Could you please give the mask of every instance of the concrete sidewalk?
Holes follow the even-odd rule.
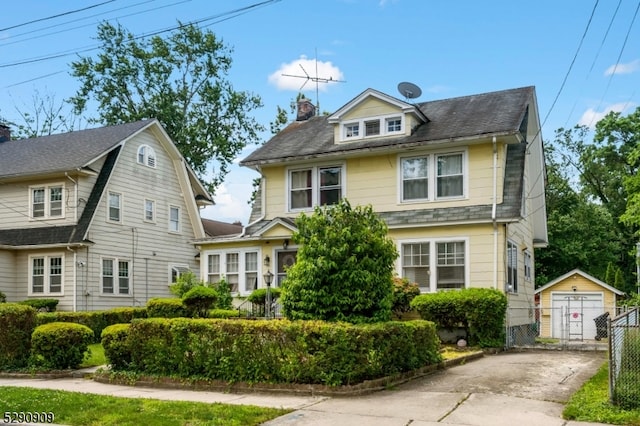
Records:
[[[230,393],[138,387],[104,384],[80,377],[51,379],[15,378],[0,378],[0,386],[23,386],[45,389],[53,389],[127,397],[226,403],[291,409],[296,411],[266,423],[270,426],[298,425],[331,426],[341,425],[420,426],[451,425],[470,426],[562,426],[599,425],[599,423],[584,423],[562,420],[561,415],[565,403],[573,392],[598,369],[604,360],[604,354],[593,352],[543,351],[492,355],[415,380],[393,389],[356,397],[331,397],[257,393],[234,394]]]

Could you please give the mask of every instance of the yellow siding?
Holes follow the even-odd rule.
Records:
[[[573,287],[576,286],[576,292],[586,292],[603,293],[603,298],[605,311],[608,311],[611,316],[615,316],[616,294],[581,275],[576,273],[548,288],[540,292],[541,326],[541,330],[540,335],[544,337],[550,337],[552,334],[551,326],[552,306],[552,292],[573,292]]]
[[[264,239],[277,238],[290,238],[292,233],[290,229],[284,226],[278,224],[269,229],[261,235]]]
[[[262,172],[266,179],[265,189],[266,204],[265,219],[271,219],[277,217],[296,217],[297,213],[287,212],[287,200],[288,196],[287,177],[288,170],[299,166],[330,165],[344,164],[346,170],[344,195],[354,205],[372,204],[375,211],[403,211],[430,208],[443,208],[483,204],[491,204],[493,200],[493,156],[491,140],[485,144],[466,147],[445,148],[441,146],[436,149],[407,152],[403,154],[394,153],[366,156],[344,160],[300,163],[296,165],[264,167]],[[468,162],[467,197],[453,200],[436,200],[421,202],[401,203],[399,193],[400,187],[399,160],[401,156],[452,152],[466,150]],[[504,151],[499,149],[497,168],[497,202],[502,203],[504,160]]]
[[[373,117],[398,113],[402,112],[395,106],[374,97],[369,97],[362,102],[343,116],[342,121],[347,121],[359,118],[368,117]]]

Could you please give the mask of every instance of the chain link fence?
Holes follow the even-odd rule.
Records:
[[[640,408],[640,328],[638,306],[623,313],[608,321],[609,347],[609,394],[612,403],[626,409],[635,409]]]

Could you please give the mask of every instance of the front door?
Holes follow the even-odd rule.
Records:
[[[297,250],[282,250],[277,252],[277,275],[276,286],[279,287],[286,276],[286,270],[294,264],[297,258]]]

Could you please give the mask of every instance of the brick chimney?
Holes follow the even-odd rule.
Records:
[[[9,127],[5,125],[1,124],[0,125],[0,143],[3,142],[11,140],[11,131]]]
[[[311,101],[307,99],[302,99],[297,102],[297,121],[305,121],[314,116],[315,116],[315,107]]]

